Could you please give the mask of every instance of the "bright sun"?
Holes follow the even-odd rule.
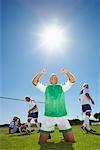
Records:
[[[40,35],[42,43],[40,44],[44,47],[45,47],[50,50],[59,49],[63,47],[61,46],[63,46],[65,42],[64,29],[63,29],[57,25],[56,24],[52,24],[54,25],[46,26],[45,27],[43,31]]]

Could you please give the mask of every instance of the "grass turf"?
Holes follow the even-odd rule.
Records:
[[[51,134],[51,139],[47,141],[49,142],[41,145],[38,144],[38,138],[39,134],[35,131],[29,135],[21,134],[13,134],[9,135],[8,132],[8,128],[0,128],[0,150],[100,150],[100,137],[99,135],[89,134],[84,133],[81,129],[80,126],[72,126],[76,141],[76,143],[72,144],[64,142],[62,139],[63,138],[61,133],[60,133],[57,128],[54,133]],[[100,133],[100,126],[92,126],[92,130],[93,129]]]

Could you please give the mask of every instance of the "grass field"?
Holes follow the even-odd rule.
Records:
[[[29,135],[15,134],[9,135],[8,133],[8,129],[6,128],[0,128],[0,150],[100,150],[100,136],[98,135],[89,134],[85,134],[80,128],[80,126],[72,126],[74,134],[76,139],[76,143],[72,144],[72,145],[63,141],[62,138],[62,134],[56,129],[54,133],[51,134],[52,139],[47,141],[49,142],[41,145],[38,145],[38,138],[39,134],[35,133],[37,132],[35,131]],[[94,129],[98,132],[100,133],[100,126],[92,126],[92,129]]]

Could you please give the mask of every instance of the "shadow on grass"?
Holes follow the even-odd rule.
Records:
[[[25,133],[17,135],[18,136],[20,136],[31,135],[30,133]]]
[[[49,142],[47,143],[40,144],[41,148],[40,146],[40,150],[74,150],[72,143],[62,142],[57,143]]]
[[[20,134],[9,134],[8,133],[9,137],[20,136],[27,136],[32,134],[29,133],[24,133]]]
[[[100,133],[94,132],[89,132],[92,134],[100,136]]]

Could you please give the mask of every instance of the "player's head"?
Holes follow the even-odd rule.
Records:
[[[13,118],[14,121],[17,121],[17,117],[15,115]]]
[[[57,74],[52,73],[50,77],[50,83],[53,84],[57,84],[58,83],[58,79],[56,75]]]
[[[89,88],[89,84],[88,83],[84,83],[83,86],[85,88]]]
[[[31,100],[29,96],[26,96],[25,98],[26,102],[30,102]]]

